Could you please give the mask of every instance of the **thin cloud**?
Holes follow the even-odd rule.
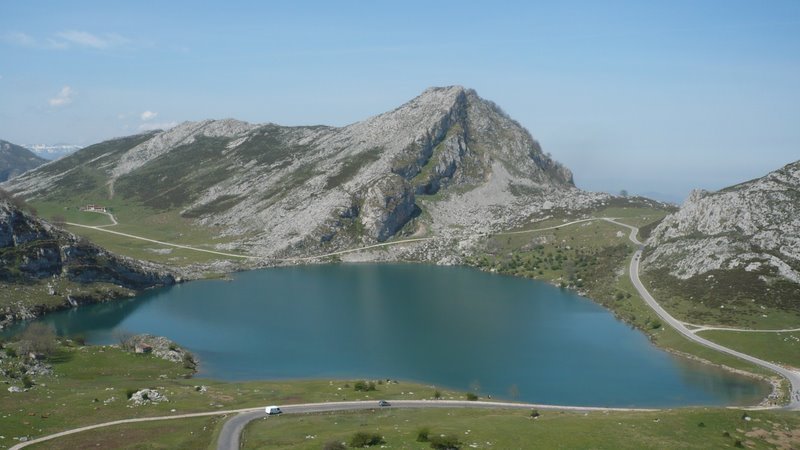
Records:
[[[88,47],[98,49],[107,49],[112,47],[116,47],[128,44],[130,40],[117,34],[111,33],[100,36],[84,31],[71,30],[62,32],[56,34],[56,37],[70,44],[77,46]]]
[[[27,47],[35,47],[38,45],[37,40],[33,37],[25,33],[19,32],[8,32],[3,35],[3,41],[20,46]]]
[[[50,106],[55,107],[59,107],[64,106],[72,102],[75,93],[73,89],[69,86],[64,86],[55,97],[48,100]]]
[[[29,48],[53,50],[62,50],[72,48],[86,48],[100,50],[106,50],[130,45],[132,41],[125,37],[115,33],[108,33],[100,35],[80,30],[68,30],[56,33],[50,37],[40,38],[21,32],[14,31],[5,33],[2,37],[2,40],[13,45]]]
[[[159,113],[147,110],[140,114],[142,115],[140,116],[142,121],[148,121],[153,119],[157,117]]]

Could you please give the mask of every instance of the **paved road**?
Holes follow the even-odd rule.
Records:
[[[112,421],[76,428],[45,436],[16,444],[8,450],[17,450],[35,444],[48,441],[57,438],[81,432],[118,425],[124,424],[155,421],[182,419],[189,418],[213,416],[236,414],[244,412],[259,410],[263,412],[264,408],[242,408],[242,409],[196,413],[182,414],[178,414],[167,416],[147,417]]]
[[[84,211],[84,212],[88,212],[102,214],[108,216],[112,223],[104,225],[100,225],[94,226],[97,228],[101,228],[119,225],[114,215],[108,212],[98,211],[92,210]]]
[[[791,384],[790,401],[786,408],[793,410],[800,410],[800,373],[781,366],[723,346],[696,335],[682,322],[676,319],[663,309],[644,286],[639,277],[639,265],[644,245],[637,238],[638,228],[610,219],[605,219],[611,222],[630,229],[629,239],[640,247],[631,259],[629,274],[632,283],[646,302],[657,314],[663,320],[686,338],[705,346],[724,353],[731,355],[773,371],[787,379]]]
[[[584,407],[544,405],[522,403],[447,400],[391,400],[391,406],[385,408],[473,408],[514,409],[563,410],[590,412],[594,411],[655,411],[655,409]],[[245,426],[250,422],[257,419],[268,417],[265,412],[263,407],[257,411],[242,412],[224,424],[219,437],[217,450],[238,450],[240,446],[240,437]],[[347,402],[316,403],[280,406],[284,414],[294,414],[339,411],[366,410],[381,409],[375,401],[353,401]]]
[[[226,433],[226,429],[231,430],[230,422],[243,420],[239,418],[248,418],[248,422],[260,417],[265,417],[264,407],[229,410],[182,414],[177,414],[166,416],[148,417],[118,420],[86,426],[60,432],[16,444],[9,450],[18,450],[25,447],[72,434],[118,425],[154,421],[183,419],[201,417],[235,415],[233,419],[224,425],[222,433]],[[487,408],[528,409],[555,410],[586,411],[654,411],[654,409],[580,407],[496,402],[476,402],[440,400],[436,401],[416,400],[399,400],[391,402],[393,408],[445,408],[464,407]],[[282,410],[287,414],[368,409],[378,408],[377,401],[361,401],[359,402],[334,402],[301,404],[281,406]],[[227,441],[237,443],[232,447],[219,447],[223,448],[238,448],[239,435],[244,425],[242,423],[235,441]],[[219,443],[223,442],[221,434]]]
[[[712,330],[728,331],[733,332],[756,333],[771,333],[794,332],[800,332],[800,328],[784,329],[756,329],[740,328],[720,326],[715,326],[699,325],[683,322],[688,327],[693,327],[688,330],[694,333]]]

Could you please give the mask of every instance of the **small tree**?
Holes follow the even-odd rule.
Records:
[[[56,352],[57,346],[56,336],[53,328],[41,322],[35,322],[30,324],[20,336],[18,348],[22,354],[34,353],[49,356]]]
[[[182,361],[183,365],[184,368],[193,370],[196,369],[197,363],[195,359],[193,354],[187,351],[185,351],[182,357]]]
[[[622,189],[619,194],[622,197],[628,197],[628,191],[624,189]]]
[[[367,392],[368,391],[376,391],[377,389],[375,383],[371,381],[370,382],[362,381],[357,381],[354,385],[354,390],[357,391]]]

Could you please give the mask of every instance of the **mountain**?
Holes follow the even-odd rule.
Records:
[[[0,198],[0,326],[14,320],[35,317],[48,310],[59,309],[86,302],[104,301],[112,298],[131,295],[135,291],[155,286],[166,285],[175,283],[173,276],[154,266],[114,255],[68,232],[24,212],[11,202]]]
[[[780,307],[800,311],[800,160],[757,179],[726,188],[717,192],[694,191],[677,212],[666,217],[651,233],[642,265],[645,272],[660,273],[667,284],[691,286],[696,301],[703,301],[718,308],[723,303],[766,301]]]
[[[82,146],[70,144],[56,144],[52,145],[44,144],[29,144],[24,147],[42,158],[49,160],[54,160],[70,154],[82,148]]]
[[[22,173],[44,164],[47,160],[40,157],[23,147],[10,143],[6,141],[0,140],[0,183],[15,177]]]
[[[379,242],[401,235],[452,235],[505,229],[557,209],[577,209],[609,196],[587,193],[575,188],[571,172],[543,152],[538,142],[495,104],[479,97],[475,91],[458,86],[431,88],[396,109],[344,127],[257,125],[231,119],[187,122],[170,129],[121,138],[90,146],[3,185],[5,189],[31,200],[69,202],[79,197],[83,202],[137,204],[155,212],[176,211],[195,224],[212,228],[235,241],[219,248],[239,248],[260,256],[301,255]]]

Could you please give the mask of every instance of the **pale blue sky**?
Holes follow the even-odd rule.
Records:
[[[531,131],[546,151],[573,170],[578,187],[615,192],[660,193],[679,200],[693,187],[715,189],[767,173],[800,157],[800,2],[796,1],[727,1],[535,2],[127,2],[0,2],[0,138],[17,143],[90,143],[160,125],[189,120],[232,117],[253,122],[344,125],[396,107],[430,86],[459,84],[476,89],[481,96],[493,100]]]

